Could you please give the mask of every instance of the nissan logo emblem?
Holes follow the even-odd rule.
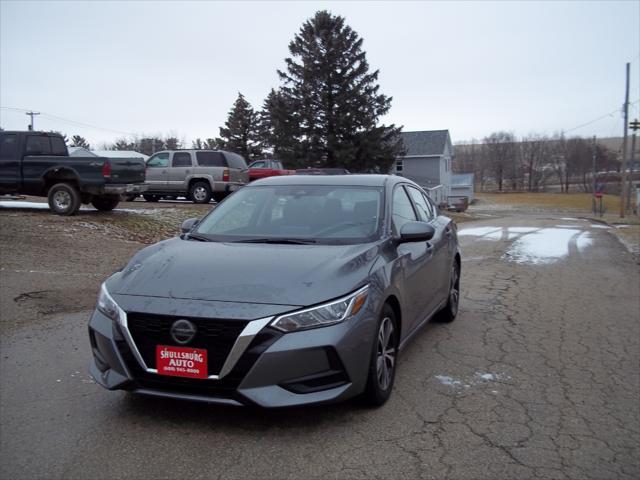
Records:
[[[195,325],[191,322],[185,319],[181,319],[176,321],[175,321],[171,327],[170,332],[171,336],[176,343],[183,345],[188,343],[195,337],[197,329]]]

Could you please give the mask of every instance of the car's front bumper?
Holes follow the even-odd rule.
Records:
[[[337,325],[284,334],[266,325],[259,330],[223,376],[204,380],[165,376],[155,373],[136,353],[135,342],[124,325],[117,324],[96,310],[89,323],[89,333],[94,357],[89,370],[96,382],[108,389],[121,389],[143,394],[231,405],[256,405],[264,407],[280,407],[341,401],[361,393],[365,388],[377,317],[370,308],[365,307],[355,316]]]

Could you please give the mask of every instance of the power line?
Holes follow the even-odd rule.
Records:
[[[624,108],[618,108],[614,110],[590,121],[572,128],[570,129],[563,130],[564,133],[566,133],[583,128],[599,121],[608,117],[612,117],[616,113],[622,112]],[[640,99],[637,100],[628,104],[633,105],[640,102]]]
[[[38,114],[51,119],[61,122],[73,125],[86,127],[90,128],[128,136],[136,136],[136,134],[130,132],[126,132],[113,129],[100,127],[93,125],[68,119],[43,112],[39,112]],[[1,108],[6,110],[10,110],[19,112],[23,112],[29,115],[30,111],[26,109],[11,107],[0,107]]]

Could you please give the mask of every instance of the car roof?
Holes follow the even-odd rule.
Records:
[[[334,185],[357,186],[374,186],[381,187],[388,183],[411,182],[404,178],[393,175],[367,174],[349,174],[347,175],[297,175],[275,176],[253,181],[251,185],[260,185],[264,186],[269,185]]]

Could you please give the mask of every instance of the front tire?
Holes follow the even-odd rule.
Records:
[[[111,211],[119,204],[119,200],[116,198],[97,196],[92,199],[91,203],[97,210],[102,211]]]
[[[71,216],[76,214],[80,208],[81,202],[81,195],[75,186],[67,183],[58,183],[51,187],[48,193],[48,202],[50,209],[58,215],[67,216]]]
[[[194,182],[191,186],[189,191],[189,195],[192,201],[197,204],[206,204],[210,202],[212,195],[211,189],[209,184],[205,182],[199,181],[201,182]]]
[[[363,397],[366,403],[371,406],[382,406],[388,399],[392,391],[395,377],[399,340],[396,316],[392,308],[387,303],[383,308],[377,323],[376,336],[370,361],[367,384]]]

